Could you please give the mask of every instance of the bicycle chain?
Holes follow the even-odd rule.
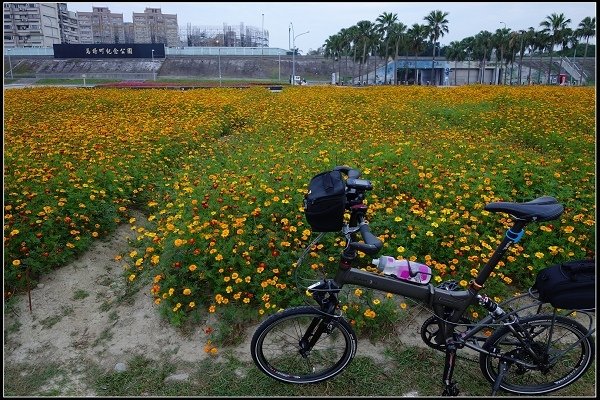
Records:
[[[446,344],[439,344],[434,342],[433,338],[438,331],[432,332],[427,331],[427,326],[437,326],[437,320],[439,320],[438,316],[433,315],[426,320],[425,320],[421,328],[421,337],[425,344],[434,349],[445,353]],[[480,361],[477,359],[469,358],[469,357],[461,355],[457,353],[456,358],[476,363]],[[471,324],[474,322],[466,318],[461,318],[459,326]],[[431,333],[431,337],[426,337],[423,332],[426,331]]]

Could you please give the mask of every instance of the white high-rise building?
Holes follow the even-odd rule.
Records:
[[[53,44],[60,44],[61,40],[60,7],[66,9],[66,3],[3,3],[3,45],[6,47],[52,47]]]

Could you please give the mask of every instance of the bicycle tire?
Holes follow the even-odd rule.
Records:
[[[536,315],[523,319],[520,323],[534,338],[533,348],[537,354],[544,354],[546,363],[538,363],[535,368],[529,368],[509,362],[507,370],[500,384],[499,388],[512,393],[527,395],[536,395],[549,393],[565,387],[577,381],[593,363],[595,347],[591,336],[587,336],[588,330],[578,322],[562,316],[549,315]],[[484,344],[482,349],[496,353],[496,357],[484,353],[480,354],[480,368],[484,376],[493,384],[498,376],[500,367],[500,361],[497,355],[506,355],[519,360],[533,363],[533,358],[526,351],[508,327],[505,326],[496,330]],[[576,345],[557,360],[550,360],[550,356],[572,345]],[[546,349],[551,326],[552,330],[550,346]]]
[[[320,382],[335,376],[345,369],[356,353],[357,338],[350,324],[344,319],[336,316],[329,325],[329,333],[324,332],[310,350],[303,353],[300,341],[313,321],[322,322],[327,316],[309,305],[284,310],[271,316],[258,326],[251,340],[251,353],[253,361],[260,370],[267,375],[279,381],[299,384]]]

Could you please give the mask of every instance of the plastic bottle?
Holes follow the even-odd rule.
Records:
[[[429,266],[415,262],[410,262],[407,260],[398,260],[390,256],[382,256],[377,259],[373,259],[372,263],[377,266],[378,270],[383,272],[386,275],[391,276],[396,278],[421,284],[426,284],[430,281],[432,274]]]

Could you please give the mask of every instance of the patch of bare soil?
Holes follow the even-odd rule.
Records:
[[[135,238],[135,231],[128,225],[122,225],[110,238],[97,242],[80,258],[42,278],[38,286],[31,290],[32,311],[29,310],[28,295],[21,295],[13,308],[5,309],[4,322],[4,366],[17,363],[35,366],[50,362],[57,362],[68,370],[70,375],[44,390],[72,396],[96,396],[95,392],[84,380],[86,369],[90,365],[99,366],[102,370],[109,371],[127,363],[134,355],[142,355],[153,360],[169,361],[182,365],[193,365],[210,357],[204,350],[207,338],[204,330],[215,322],[207,312],[205,321],[186,331],[173,327],[161,317],[153,303],[148,286],[130,296],[126,296],[126,284],[122,275],[124,261],[116,261],[114,257],[128,251],[128,241]],[[419,328],[426,314],[414,314],[397,331],[404,343],[411,345],[423,345],[419,337]],[[247,329],[245,340],[240,345],[221,350],[225,354],[231,354],[243,361],[251,361],[250,342],[255,326]],[[357,355],[366,355],[384,363],[383,346],[359,340]],[[144,219],[143,215],[135,215],[138,220]],[[176,371],[184,374],[192,371]]]

